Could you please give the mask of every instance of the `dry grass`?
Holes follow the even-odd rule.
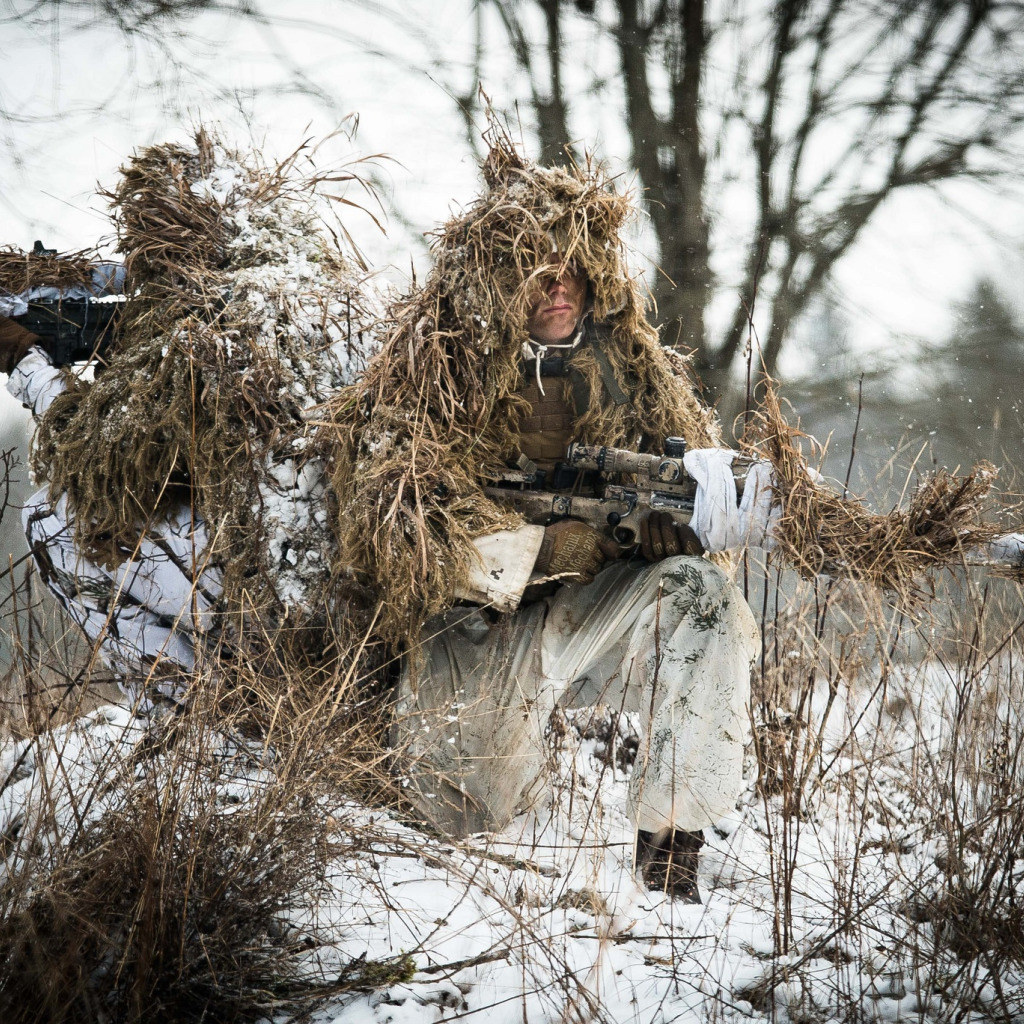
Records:
[[[684,435],[693,446],[706,446],[720,436],[714,414],[698,402],[689,383],[658,343],[657,333],[645,317],[643,295],[628,271],[620,230],[634,207],[598,166],[590,164],[565,170],[539,167],[522,158],[508,136],[492,126],[481,197],[437,232],[433,245],[434,266],[422,287],[392,305],[383,327],[384,345],[359,382],[331,400],[323,442],[334,454],[333,488],[339,497],[339,545],[382,603],[377,633],[399,648],[413,644],[425,619],[450,606],[469,569],[471,538],[517,523],[515,516],[483,495],[482,483],[518,454],[516,425],[523,402],[516,396],[531,287],[550,270],[553,248],[562,266],[572,263],[586,271],[595,318],[608,329],[596,342],[582,345],[570,361],[593,397],[578,424],[579,441],[658,450],[666,435]],[[597,350],[606,355],[617,384],[632,400],[619,405],[605,393]]]
[[[774,952],[759,982],[735,993],[771,1019],[862,1020],[868,1006],[895,1013],[895,1005],[871,1000],[907,998],[927,1021],[959,1021],[974,1011],[987,1020],[1013,1022],[1023,1010],[1019,985],[1024,959],[1018,900],[1024,823],[1020,672],[1022,619],[1020,586],[971,574],[935,578],[932,602],[909,616],[869,587],[797,579],[777,562],[762,578],[759,608],[766,645],[755,678],[751,711],[758,770],[758,822],[767,846],[767,876],[755,883],[772,895]]]
[[[5,1022],[192,1020],[245,1021],[297,1010],[331,994],[390,983],[409,976],[409,960],[355,961],[333,979],[315,970],[314,951],[337,936],[290,923],[325,891],[329,859],[367,845],[357,824],[348,829],[328,812],[344,797],[370,803],[393,796],[381,735],[385,715],[380,701],[358,691],[349,675],[305,674],[281,653],[274,672],[236,660],[230,676],[196,673],[185,708],[132,725],[115,716],[108,747],[98,750],[86,731],[46,728],[19,746],[9,745],[0,780],[0,799],[16,799],[23,810],[0,840],[0,1014]],[[35,788],[30,795],[17,789],[27,776]]]
[[[326,813],[345,793],[360,801],[399,805],[382,751],[383,707],[337,665],[316,680],[293,670],[284,651],[227,679],[197,677],[192,706],[96,774],[106,782],[69,799],[60,775],[80,759],[65,734],[45,730],[26,747],[47,787],[40,790],[37,816],[6,836],[7,885],[0,890],[0,1008],[11,1021],[139,1020],[157,1010],[167,1019],[252,1020],[269,1011],[292,1016],[343,989],[383,989],[442,968],[421,955],[352,962],[327,977],[311,969],[319,944],[338,940],[337,933],[287,923],[316,899],[330,857],[386,856],[379,836]],[[753,1001],[768,1019],[855,1020],[863,1013],[865,971],[894,986],[920,985],[926,1001],[941,990],[947,1021],[975,1003],[993,982],[1024,967],[1014,893],[1020,880],[1016,857],[1024,834],[1019,681],[1004,654],[1019,658],[1019,590],[1007,621],[976,604],[964,619],[919,620],[914,631],[934,645],[928,654],[952,679],[942,716],[945,732],[937,747],[927,725],[923,693],[906,680],[907,620],[877,601],[858,602],[826,583],[772,574],[761,603],[766,644],[752,702],[760,762],[759,806],[749,819],[768,844],[765,875],[750,882],[774,911],[775,945],[759,984],[735,993],[706,981],[711,1016],[739,997]],[[542,931],[547,898],[505,893],[491,869],[512,870],[509,857],[478,846],[428,845],[461,894],[486,893],[501,905],[521,960],[524,993],[547,986],[550,974],[566,980],[549,998],[573,1020],[603,1019],[593,995],[573,982],[567,953]],[[604,743],[609,773],[628,764],[630,734],[617,718],[580,725]],[[602,918],[605,894],[582,887],[578,876],[551,886],[553,903]],[[808,846],[835,879],[824,897],[807,890]],[[820,821],[839,812],[846,838],[832,851],[818,849]],[[681,933],[671,970],[685,973],[702,953]],[[514,954],[506,947],[485,950],[466,965],[506,960]],[[959,640],[951,661],[933,634],[939,628]],[[564,795],[581,816],[591,796],[574,789]],[[394,846],[394,857],[426,856],[422,846]],[[898,745],[921,714],[912,753]],[[905,852],[936,843],[935,863]],[[516,851],[515,870],[530,866],[531,850]],[[823,995],[822,962],[834,964]],[[488,870],[468,870],[467,854]],[[19,784],[16,770],[0,790]],[[905,724],[896,736],[893,715]]]
[[[942,469],[918,482],[905,507],[897,507],[887,514],[876,514],[863,502],[816,483],[799,440],[810,440],[787,423],[774,384],[770,382],[744,436],[744,446],[752,453],[771,462],[775,474],[777,498],[782,510],[773,532],[782,558],[805,578],[822,575],[864,583],[891,593],[905,605],[922,595],[927,573],[965,566],[971,550],[1006,531],[999,521],[993,489],[997,475],[995,467],[983,462],[961,477]]]

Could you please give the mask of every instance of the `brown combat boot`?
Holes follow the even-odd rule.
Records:
[[[648,889],[667,893],[673,898],[687,904],[701,904],[702,900],[697,886],[698,852],[705,842],[701,832],[689,832],[667,828],[657,833],[639,831],[637,842],[637,866]]]

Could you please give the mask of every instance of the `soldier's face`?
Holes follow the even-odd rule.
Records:
[[[530,336],[543,343],[554,343],[566,340],[573,334],[581,317],[586,291],[586,277],[580,270],[567,269],[558,277],[553,267],[551,275],[539,278],[532,291],[527,326]]]

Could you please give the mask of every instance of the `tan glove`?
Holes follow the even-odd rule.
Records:
[[[38,336],[26,330],[15,321],[5,317],[0,317],[0,372],[9,375],[33,345],[41,344]]]
[[[619,546],[585,523],[567,518],[545,528],[544,536],[535,566],[536,570],[547,576],[558,576],[564,574],[572,574],[571,581],[587,584],[592,581],[607,559],[616,557],[620,552]]]
[[[639,525],[641,551],[645,559],[654,562],[681,554],[699,556],[704,553],[704,548],[696,533],[687,525],[675,522],[668,512],[653,512]]]

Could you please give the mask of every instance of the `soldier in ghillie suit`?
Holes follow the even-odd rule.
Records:
[[[760,642],[753,618],[741,595],[701,546],[709,540],[656,515],[647,521],[639,550],[622,551],[597,530],[572,518],[546,525],[526,524],[484,488],[524,457],[546,473],[547,487],[585,490],[592,482],[558,468],[570,441],[660,452],[667,436],[682,436],[692,450],[720,447],[714,415],[695,397],[682,361],[662,348],[627,269],[619,232],[631,206],[596,170],[539,168],[521,159],[506,140],[496,141],[484,166],[485,193],[436,235],[433,267],[423,287],[393,307],[386,341],[359,382],[333,400],[334,427],[344,451],[335,464],[334,491],[339,497],[339,546],[371,583],[380,600],[377,632],[404,656],[393,738],[406,757],[411,799],[424,817],[451,835],[500,828],[538,797],[543,777],[546,725],[555,705],[605,704],[641,715],[642,737],[630,789],[630,812],[638,830],[640,863],[647,884],[694,902],[700,832],[732,809],[741,790],[750,665]]]
[[[108,664],[136,708],[182,699],[197,668],[262,664],[283,676],[288,652],[319,662],[332,639],[323,600],[336,562],[321,461],[312,447],[311,413],[336,389],[351,381],[364,364],[361,269],[320,230],[314,182],[297,176],[293,159],[269,168],[254,155],[237,153],[200,130],[193,143],[147,147],[129,161],[111,198],[128,283],[117,334],[95,379],[54,363],[45,342],[9,320],[0,322],[0,369],[10,375],[8,388],[38,419],[32,468],[47,484],[24,509],[28,540],[44,582]],[[31,299],[42,281],[64,296],[93,279],[89,260],[8,251],[0,253],[0,288],[15,315],[19,294]]]

